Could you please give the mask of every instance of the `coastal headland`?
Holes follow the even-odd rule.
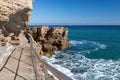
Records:
[[[9,78],[11,80],[15,79],[16,80],[22,80],[26,79],[27,80],[31,80],[29,79],[35,80],[35,75],[33,66],[34,64],[32,61],[33,56],[31,56],[30,44],[25,36],[25,31],[21,31],[20,35],[17,38],[17,39],[12,36],[4,37],[1,32],[1,36],[0,38],[1,48],[4,48],[4,51],[8,51],[7,50],[10,52],[0,53],[0,54],[4,56],[1,56],[2,60],[0,63],[0,74],[2,77],[0,78],[1,80],[5,80]],[[56,28],[50,28],[50,30],[48,26],[44,26],[37,28],[33,28],[29,29],[28,33],[32,35],[33,39],[35,40],[36,46],[36,51],[39,56],[44,55],[50,57],[53,55],[54,51],[62,50],[64,49],[68,49],[70,46],[70,44],[68,40],[68,29],[62,27]],[[35,59],[35,65],[39,65],[39,69],[37,71],[41,74],[40,78],[44,80],[45,80],[46,77],[45,66],[37,61]],[[53,76],[47,73],[48,75],[49,80],[54,80]],[[4,76],[5,75],[7,76]]]
[[[49,74],[43,65],[43,64],[40,63],[38,59],[29,53],[32,53],[32,51],[30,47],[31,46],[29,41],[28,38],[25,33],[27,32],[27,34],[31,34],[36,44],[35,51],[39,56],[44,55],[50,57],[54,52],[55,51],[66,49],[70,47],[70,44],[68,40],[68,29],[66,28],[61,27],[57,28],[50,28],[47,26],[43,26],[39,28],[32,28],[28,30],[30,22],[30,19],[33,7],[33,1],[35,0],[0,0],[0,80],[5,80],[10,79],[8,80],[54,80],[53,77],[54,76],[49,75]],[[55,71],[59,74],[59,70],[58,72],[57,70]],[[38,74],[40,75],[37,77],[35,77],[38,75]],[[40,77],[38,78],[40,79],[34,79],[36,78]],[[57,76],[60,78],[60,76],[60,75]],[[61,78],[63,78],[63,74],[62,76]],[[36,74],[37,71],[37,75]]]
[[[50,28],[47,26],[41,26],[43,27],[35,28],[31,28],[29,31],[29,32],[37,43],[40,45],[39,54],[48,56],[48,57],[52,56],[52,55],[54,52],[55,51],[66,49],[70,48],[70,44],[68,40],[68,29],[63,27],[56,27]]]

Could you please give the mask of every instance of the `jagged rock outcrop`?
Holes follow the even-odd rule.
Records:
[[[56,51],[69,48],[70,46],[70,44],[68,40],[68,29],[66,28],[60,27],[52,28],[48,29],[50,28],[47,26],[43,26],[39,28],[33,28],[29,30],[31,31],[29,31],[33,37],[35,41],[39,42],[40,46],[41,44],[41,49],[40,54],[43,54],[47,56],[51,56],[52,55],[54,51]]]
[[[18,36],[20,32],[21,29],[24,29],[29,25],[30,17],[32,10],[32,6],[33,0],[0,0],[0,28],[2,29],[4,36],[8,36],[10,33],[14,33],[14,36]]]

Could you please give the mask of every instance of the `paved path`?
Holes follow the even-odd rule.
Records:
[[[16,46],[14,46],[14,48],[10,55],[3,59],[5,60],[2,62],[2,65],[0,65],[0,80],[36,80],[34,71],[32,61],[32,57],[30,53],[30,45],[28,44],[26,39],[23,35],[22,33],[20,36],[20,41],[21,41],[20,45]],[[38,80],[44,80],[44,73],[43,73],[41,68],[39,67],[40,72],[41,70],[41,74],[43,74],[41,78]]]
[[[35,80],[35,76],[33,68],[32,61],[30,53],[30,49],[29,44],[28,45],[26,38],[21,35],[20,39],[22,40],[20,45],[18,46],[14,46],[14,50],[12,51],[10,55],[5,58],[1,66],[0,67],[0,80]]]
[[[16,46],[15,45],[10,55],[4,58],[3,62],[2,63],[1,65],[0,63],[0,80],[54,80],[53,76],[49,75],[47,69],[48,69],[53,73],[61,80],[73,80],[69,78],[57,70],[53,67],[48,64],[43,60],[40,60],[37,55],[37,57],[31,52],[35,52],[30,48],[30,44],[27,43],[27,40],[23,35],[22,33],[20,36],[20,45]],[[33,48],[35,47],[36,49],[36,51],[38,47],[36,46],[33,46]]]
[[[26,52],[27,47],[21,48],[23,47],[17,47],[19,48],[15,48],[11,54],[11,55],[8,56],[3,66],[0,71],[0,80],[8,80],[6,79],[13,80],[35,80],[34,72],[33,69],[32,64],[31,57],[29,53],[30,53],[29,50],[30,52],[29,47],[27,51]]]

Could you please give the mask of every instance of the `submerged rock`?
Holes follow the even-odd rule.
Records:
[[[40,53],[41,53],[47,56],[51,56],[52,55],[54,51],[56,51],[69,48],[70,46],[70,44],[68,40],[68,29],[67,28],[59,27],[50,28],[47,26],[43,26],[39,28],[33,28],[29,30],[31,31],[29,31],[33,37],[36,42],[40,42],[38,43],[41,45],[41,49]]]

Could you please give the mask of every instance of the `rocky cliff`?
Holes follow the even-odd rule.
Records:
[[[14,36],[18,36],[20,32],[21,29],[24,29],[29,25],[30,17],[32,10],[32,6],[33,0],[0,0],[0,28],[1,28],[4,35],[4,36],[8,36],[10,33],[14,33]]]
[[[43,26],[39,28],[33,28],[29,30],[31,31],[29,31],[33,37],[35,41],[39,43],[41,47],[39,48],[40,52],[39,53],[47,56],[51,56],[52,55],[54,51],[56,51],[69,48],[70,46],[70,44],[68,40],[68,29],[67,28],[59,27],[55,28],[54,26],[54,28],[50,28],[47,26]]]

